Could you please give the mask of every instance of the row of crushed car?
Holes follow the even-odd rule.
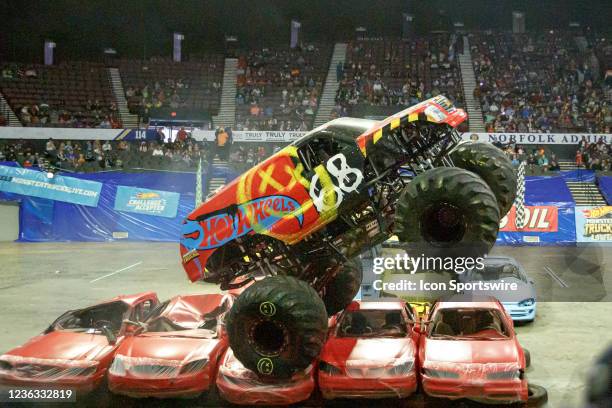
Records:
[[[136,397],[194,397],[213,390],[225,401],[243,405],[287,405],[310,399],[317,386],[323,398],[405,398],[415,393],[420,386],[427,396],[452,399],[465,398],[499,403],[522,402],[535,407],[546,399],[546,391],[540,387],[528,385],[525,374],[530,358],[518,342],[511,317],[500,302],[492,298],[478,302],[440,301],[433,304],[421,319],[411,305],[399,300],[376,302],[353,302],[345,310],[330,318],[328,339],[318,360],[288,380],[268,379],[246,369],[234,356],[228,342],[223,323],[225,313],[231,308],[233,296],[229,294],[204,294],[177,296],[161,303],[153,291],[127,296],[120,296],[93,306],[64,313],[43,332],[26,343],[0,356],[0,384],[24,387],[66,387],[83,394],[91,391],[106,383],[112,393]]]

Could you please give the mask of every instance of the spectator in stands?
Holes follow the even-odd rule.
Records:
[[[0,126],[7,126],[7,120],[4,115],[0,113]]]
[[[232,141],[232,130],[228,127],[218,127],[215,133],[215,137],[216,153],[221,160],[228,160],[230,152]]]
[[[46,143],[46,151],[48,154],[55,155],[56,149],[55,143],[54,142],[52,138],[49,138],[47,142]]]
[[[185,142],[186,138],[187,140],[188,135],[184,127],[181,127],[179,131],[177,133],[177,140],[181,142]]]
[[[156,156],[159,157],[164,156],[164,152],[162,148],[158,145],[155,145],[155,146],[152,152],[152,156]]]

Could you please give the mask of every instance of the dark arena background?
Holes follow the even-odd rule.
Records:
[[[2,1],[0,10],[0,406],[53,406],[59,402],[81,407],[198,406],[333,406],[472,407],[496,404],[530,407],[571,408],[612,407],[612,4],[608,1],[541,0],[321,1],[240,0]],[[518,287],[472,292],[480,283],[513,283]],[[410,269],[405,255],[434,262]],[[483,270],[468,261],[485,257]],[[457,293],[450,283],[469,288]]]

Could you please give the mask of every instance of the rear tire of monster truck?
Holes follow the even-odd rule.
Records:
[[[245,290],[236,300],[228,315],[227,328],[230,345],[235,355],[245,367],[262,375],[280,378],[289,378],[295,371],[306,368],[318,356],[325,341],[327,328],[327,316],[324,303],[315,290],[305,282],[290,276],[272,276],[256,282]]]
[[[394,230],[400,241],[406,244],[409,254],[413,256],[439,257],[440,259],[464,257],[476,258],[485,255],[495,243],[499,227],[499,211],[496,199],[488,185],[478,175],[463,169],[452,167],[442,167],[429,170],[419,175],[407,184],[398,201],[395,216]]]
[[[342,310],[350,304],[359,291],[363,277],[363,273],[361,263],[357,261],[349,261],[341,266],[335,277],[326,285],[323,299],[328,315],[331,316]]]
[[[477,174],[486,182],[495,195],[497,200],[500,212],[500,217],[506,215],[512,206],[516,196],[517,184],[517,178],[509,158],[505,155],[503,151],[489,143],[481,142],[470,142],[460,143],[450,154],[454,165]]]

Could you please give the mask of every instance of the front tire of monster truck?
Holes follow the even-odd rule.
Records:
[[[290,276],[272,276],[256,282],[245,290],[235,301],[228,315],[227,322],[227,329],[230,345],[235,355],[245,367],[261,375],[280,378],[288,378],[295,372],[305,368],[318,356],[325,341],[327,328],[327,316],[324,303],[315,290],[305,282]]]
[[[512,206],[516,196],[517,184],[517,178],[509,158],[505,155],[503,151],[489,143],[481,142],[473,142],[469,141],[460,144],[452,151],[450,155],[454,165],[477,174],[486,182],[493,192],[497,200],[500,212],[500,217],[506,215]]]
[[[341,265],[340,269],[332,280],[325,286],[323,299],[328,315],[331,316],[342,310],[350,304],[359,291],[363,277],[362,267],[360,261],[350,261]]]
[[[496,199],[488,185],[477,175],[466,170],[454,167],[442,167],[429,170],[415,177],[404,189],[398,201],[395,216],[394,229],[399,240],[405,243],[411,256],[435,257],[441,259],[465,257],[477,258],[486,254],[495,243],[499,227],[499,211]]]

